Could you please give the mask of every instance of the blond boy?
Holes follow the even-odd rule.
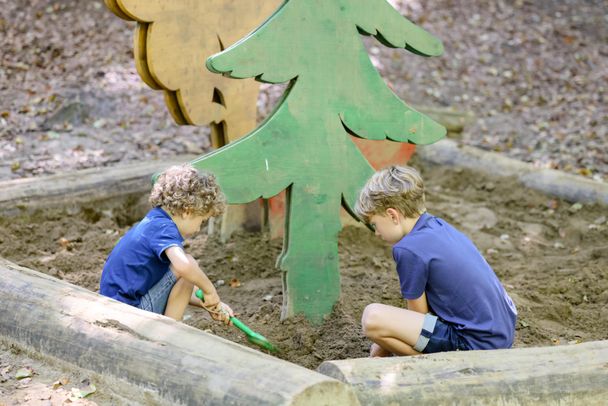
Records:
[[[513,303],[489,265],[471,241],[447,222],[426,212],[423,179],[413,167],[392,166],[375,173],[362,190],[355,208],[356,213],[375,229],[375,234],[393,246],[393,255],[400,282],[402,296],[407,300],[407,309],[376,303],[368,305],[363,312],[362,325],[365,334],[373,342],[369,356],[411,355],[444,351],[503,348],[512,347],[517,312]]]

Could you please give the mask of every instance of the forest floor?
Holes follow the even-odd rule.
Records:
[[[443,107],[472,112],[477,118],[463,133],[462,142],[494,151],[540,166],[581,174],[597,180],[606,180],[608,169],[608,9],[604,0],[514,1],[470,1],[467,8],[452,0],[394,0],[403,14],[442,40],[445,48],[444,56],[434,58],[422,58],[401,49],[386,48],[372,38],[365,39],[372,60],[400,98],[413,105]],[[23,2],[0,1],[0,180],[89,167],[105,166],[127,161],[155,159],[183,153],[198,154],[209,150],[208,127],[175,126],[168,113],[161,92],[149,89],[136,74],[132,52],[132,34],[134,23],[121,20],[108,11],[100,0],[83,2],[74,0],[27,0]],[[282,90],[280,85],[265,85],[259,103],[260,118],[268,114]]]
[[[466,9],[453,0],[396,1],[404,15],[442,39],[446,50],[444,57],[424,59],[401,50],[387,49],[371,38],[365,41],[373,61],[398,95],[409,104],[471,110],[477,118],[462,132],[462,142],[543,166],[588,176],[600,182],[608,180],[608,104],[605,97],[608,80],[608,10],[604,1],[472,1]],[[36,0],[0,3],[0,181],[184,154],[200,154],[209,150],[208,127],[177,127],[169,116],[161,94],[145,86],[135,71],[131,48],[133,23],[122,21],[107,11],[102,2]],[[429,211],[463,229],[480,248],[518,305],[519,315],[516,346],[563,345],[608,338],[608,227],[605,207],[575,205],[522,188],[515,180],[490,177],[468,171],[435,167],[416,161],[428,183]],[[347,227],[339,237],[343,299],[321,327],[315,328],[299,317],[280,323],[281,281],[273,262],[280,251],[280,241],[269,241],[261,234],[237,234],[224,246],[213,236],[193,238],[189,247],[241,318],[280,347],[282,357],[312,369],[324,360],[365,356],[369,345],[360,332],[359,319],[364,306],[373,301],[402,305],[389,249],[363,228]],[[45,212],[30,218],[0,219],[0,256],[96,291],[102,264],[117,237],[127,230],[129,223],[92,206],[77,213]],[[0,404],[54,404],[57,395],[81,405],[121,403],[102,386],[85,401],[77,397],[90,389],[91,375],[55,368],[5,343],[0,344]],[[186,323],[247,345],[238,331],[211,322],[203,312],[191,308]],[[259,101],[260,119],[267,115],[283,88],[265,85]],[[34,375],[17,380],[15,375],[24,368]]]

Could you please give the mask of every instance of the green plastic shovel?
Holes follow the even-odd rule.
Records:
[[[248,341],[260,347],[272,352],[276,352],[279,350],[262,335],[253,331],[245,324],[237,318],[233,316],[230,317],[230,322],[239,329],[247,335]],[[198,289],[195,294],[198,298],[204,302],[204,295],[202,290]]]

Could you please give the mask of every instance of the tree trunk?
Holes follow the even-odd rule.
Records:
[[[352,385],[362,405],[372,405],[413,404],[418,405],[520,405],[524,404],[561,405],[595,405],[604,404],[608,398],[608,340],[575,345],[486,351],[469,351],[449,352],[411,357],[394,357],[379,359],[357,359],[325,362],[319,366],[318,371]]]
[[[347,385],[318,373],[209,334],[162,316],[143,311],[28,269],[18,266],[0,258],[0,294],[3,310],[0,314],[0,331],[3,336],[44,354],[52,356],[105,376],[109,375],[141,388],[143,399],[146,392],[162,404],[211,405],[358,405],[353,392]]]

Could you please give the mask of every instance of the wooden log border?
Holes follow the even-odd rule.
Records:
[[[389,370],[395,373],[393,380],[402,392],[392,401],[403,404],[411,396],[427,399],[429,395],[421,391],[437,395],[426,403],[436,404],[481,403],[519,404],[526,403],[569,403],[600,404],[608,395],[608,340],[565,347],[554,347],[473,353],[455,353],[405,359],[328,361],[319,366],[319,371],[353,385],[363,404],[390,404],[392,393],[380,378]],[[5,311],[0,314],[0,332],[5,338],[31,346],[35,350],[88,369],[93,366],[88,357],[94,352],[91,348],[77,347],[80,352],[73,358],[62,352],[60,343],[64,332],[70,331],[77,344],[84,336],[76,330],[78,326],[90,326],[99,335],[94,341],[95,345],[105,346],[104,341],[136,332],[135,338],[144,344],[147,352],[151,346],[163,347],[167,344],[147,340],[145,334],[187,328],[182,325],[167,327],[168,320],[155,320],[152,314],[129,314],[138,309],[116,310],[114,302],[100,306],[98,295],[71,285],[56,288],[55,296],[46,294],[39,288],[36,295],[18,291],[35,285],[35,281],[44,281],[44,287],[63,282],[0,260],[0,298]],[[183,156],[165,161],[143,162],[107,168],[80,170],[69,173],[0,182],[0,215],[10,215],[37,209],[71,206],[148,192],[150,175],[171,165],[190,161],[193,157]],[[516,176],[525,186],[572,201],[608,205],[608,185],[558,171],[535,168],[528,164],[449,140],[443,140],[435,144],[417,148],[422,159],[437,164],[465,167],[500,176]],[[85,315],[90,315],[86,306],[71,324],[63,320],[64,325],[48,323],[48,319],[40,319],[41,327],[37,327],[35,318],[37,308],[61,314],[62,310],[51,304],[58,299],[91,301],[94,295],[97,308],[107,307],[119,324],[94,325]],[[163,403],[170,404],[171,391],[141,376],[137,384],[158,395]],[[441,359],[449,359],[453,367],[437,374],[435,385],[424,380],[434,365],[446,365]],[[199,340],[204,333],[195,329],[184,334],[190,340]],[[321,383],[314,389],[326,393],[335,392],[336,384],[332,381],[324,390]],[[240,379],[248,374],[247,362],[238,360]],[[57,336],[52,339],[34,334],[44,327]],[[261,375],[258,370],[248,385],[263,390],[256,382]],[[179,342],[170,344],[179,347],[178,356],[189,358]],[[498,365],[508,365],[512,376],[507,379],[507,372],[498,369]],[[222,339],[211,336],[212,348],[217,348]],[[133,320],[145,318],[144,326],[156,326],[150,331]],[[456,388],[449,394],[441,394],[445,385]],[[188,373],[200,380],[205,378],[188,369]],[[182,404],[201,403],[192,397]],[[378,362],[379,368],[368,366],[366,362]],[[288,368],[301,368],[286,362],[281,362]],[[285,380],[286,373],[281,372],[277,382]],[[467,360],[475,366],[459,367]],[[359,371],[360,365],[365,365],[366,375]],[[238,353],[252,351],[242,346]],[[241,347],[231,342],[222,342],[229,346]],[[450,382],[450,377],[457,378],[458,384]],[[70,342],[67,338],[63,342],[64,348]],[[336,399],[347,399],[350,393]],[[205,337],[202,342],[206,343],[211,337]],[[214,366],[221,372],[220,363]],[[29,325],[24,324],[24,320],[31,320]],[[399,368],[408,368],[405,374]],[[14,276],[17,270],[22,277]],[[181,371],[172,370],[175,376]]]
[[[141,310],[15,264],[0,258],[0,296],[3,310],[0,314],[0,331],[2,336],[40,352],[102,375],[109,375],[142,388],[142,393],[153,393],[161,404],[176,405],[357,405],[357,399],[349,386],[329,377],[193,328],[165,317]]]
[[[486,151],[460,143],[453,140],[445,139],[431,145],[418,146],[417,151],[418,155],[424,160],[437,164],[449,166],[463,167],[499,176],[514,176],[525,186],[572,202],[608,204],[608,183],[599,182],[585,177],[551,169],[537,168],[530,164],[507,157],[501,154]]]
[[[485,351],[450,352],[412,357],[371,358],[323,362],[319,367],[318,371],[352,385],[362,405],[395,405],[402,404],[425,405],[603,405],[608,398],[608,341],[597,341],[580,344],[548,347]]]
[[[114,199],[131,195],[140,195],[151,190],[151,175],[173,165],[189,162],[194,156],[180,156],[169,160],[140,162],[109,167],[87,169],[31,178],[25,178],[14,180],[0,181],[0,215],[13,215],[28,211],[58,207],[75,207],[81,204],[99,201],[110,201]]]

